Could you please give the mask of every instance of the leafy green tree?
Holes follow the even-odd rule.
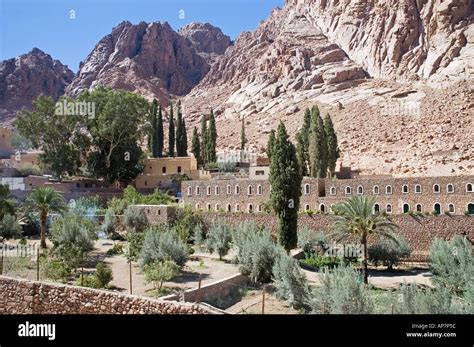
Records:
[[[199,139],[199,135],[196,127],[195,126],[193,130],[192,145],[192,152],[197,161],[198,165],[202,165],[203,163],[201,155],[201,144]]]
[[[245,122],[244,117],[242,117],[241,126],[241,147],[240,145],[241,150],[244,150],[247,143],[247,140],[245,132]]]
[[[169,125],[168,144],[169,147],[168,152],[168,157],[174,157],[175,147],[175,128],[174,121],[173,106],[171,103],[170,107],[169,120]]]
[[[363,270],[362,272],[364,284],[368,284],[368,265],[367,236],[372,235],[378,236],[398,242],[397,238],[392,232],[398,227],[386,215],[378,213],[374,213],[375,198],[360,195],[350,198],[343,202],[336,204],[333,208],[335,212],[334,221],[334,236],[340,240],[346,237],[351,236],[359,237],[363,250]]]
[[[18,238],[21,236],[21,231],[22,231],[21,227],[16,220],[15,216],[10,214],[4,214],[2,219],[0,221],[0,235],[3,239]]]
[[[19,130],[14,130],[12,133],[12,138],[11,143],[12,147],[16,150],[22,151],[26,151],[32,148],[33,146],[30,140],[29,141],[26,137],[21,134]]]
[[[61,194],[57,192],[55,192],[53,188],[47,187],[38,187],[30,193],[28,195],[25,202],[28,209],[35,211],[39,213],[41,222],[40,226],[41,226],[40,232],[41,238],[41,248],[46,248],[46,225],[48,214],[51,212],[61,213],[67,210],[67,207]]]
[[[311,111],[311,123],[309,137],[309,145],[308,150],[310,165],[310,173],[312,177],[325,178],[327,173],[327,144],[323,121],[316,106],[314,106]]]
[[[20,111],[14,125],[20,133],[30,142],[34,148],[40,148],[44,151],[40,156],[40,160],[47,165],[58,179],[62,179],[66,175],[72,175],[76,173],[81,165],[81,155],[87,147],[87,138],[79,125],[81,115],[71,115],[66,112],[58,112],[52,98],[41,95],[33,102],[33,106],[31,111],[24,109]],[[61,97],[57,103],[68,102],[72,102],[72,99],[65,97]]]
[[[327,142],[327,163],[328,169],[331,175],[333,175],[335,171],[336,163],[340,155],[338,146],[338,142],[337,138],[331,118],[329,114],[326,114],[324,121],[324,126]]]
[[[124,214],[124,223],[128,230],[134,232],[141,232],[147,227],[148,223],[146,216],[142,209],[138,209],[132,206],[128,206]]]
[[[163,120],[162,109],[160,104],[158,111],[157,123],[156,128],[156,140],[157,142],[156,147],[157,151],[156,153],[156,157],[160,158],[163,156],[164,142]]]
[[[231,235],[231,231],[229,227],[221,221],[217,221],[212,224],[207,235],[206,245],[209,252],[212,253],[215,251],[219,254],[219,260],[222,260],[222,257],[226,255],[230,249]]]
[[[411,249],[403,236],[397,234],[397,242],[390,239],[382,239],[368,247],[368,255],[369,259],[373,264],[377,266],[381,264],[388,267],[390,271],[393,267],[393,266],[398,264],[402,259],[409,257],[411,253]]]
[[[178,265],[172,261],[168,260],[165,261],[155,262],[145,265],[144,270],[145,275],[145,279],[147,283],[153,283],[154,287],[160,291],[163,285],[163,282],[171,280],[175,277],[179,275],[180,269]]]
[[[147,128],[142,126],[147,118],[150,110],[149,103],[142,97],[134,93],[103,87],[99,87],[92,91],[85,91],[78,96],[76,100],[95,103],[95,117],[89,117],[85,120],[92,142],[89,150],[83,150],[81,154],[86,155],[87,168],[93,176],[103,178],[109,182],[120,180],[129,181],[136,177],[143,169],[141,162],[144,155],[139,143],[146,133]]]
[[[14,215],[15,211],[15,200],[11,199],[9,195],[9,186],[7,185],[0,184],[0,219],[4,219],[3,218],[6,214],[13,215]]]
[[[288,252],[297,245],[297,222],[301,193],[301,185],[302,177],[298,162],[296,155],[296,150],[294,146],[290,141],[284,124],[280,122],[273,147],[271,159],[269,181],[271,185],[270,201],[271,205],[277,216],[279,221],[278,230],[278,239],[283,248]]]
[[[168,260],[172,260],[180,267],[184,266],[188,258],[188,249],[186,243],[180,238],[176,232],[172,230],[165,231],[154,228],[148,230],[145,232],[143,244],[140,255],[141,261],[143,266],[155,262],[159,262]]]

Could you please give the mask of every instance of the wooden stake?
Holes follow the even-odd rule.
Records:
[[[40,260],[39,256],[40,258],[39,247],[37,250],[37,281],[39,281],[40,273]]]
[[[262,315],[264,314],[265,306],[265,287],[263,287],[262,294]]]
[[[130,259],[129,264],[129,273],[130,287],[129,285],[130,294],[132,294],[132,262]]]

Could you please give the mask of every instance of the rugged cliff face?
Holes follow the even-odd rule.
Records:
[[[255,32],[241,34],[236,41],[212,67],[209,73],[185,98],[184,104],[189,117],[197,121],[211,106],[217,115],[220,145],[224,147],[238,146],[240,137],[235,124],[244,116],[249,145],[262,153],[265,149],[268,132],[283,120],[293,135],[301,128],[304,107],[315,104],[333,116],[343,155],[341,162],[367,173],[407,175],[434,175],[474,173],[473,134],[468,130],[473,124],[474,112],[472,83],[474,30],[472,1],[417,1],[413,0],[389,1],[310,0],[306,1],[288,0],[284,8],[274,10]]]
[[[105,85],[122,89],[136,91],[147,97],[156,97],[164,104],[168,104],[169,94],[178,95],[183,95],[189,92],[202,78],[209,70],[210,66],[203,57],[198,54],[190,41],[176,33],[167,23],[148,23],[142,22],[136,25],[127,22],[123,22],[112,30],[112,33],[103,38],[80,66],[78,75],[67,89],[67,94],[76,95],[82,90],[92,88],[98,85]]]
[[[24,107],[30,107],[33,100],[41,94],[47,95],[56,99],[64,93],[64,89],[72,80],[74,76],[73,72],[57,60],[53,60],[50,55],[45,53],[38,48],[34,48],[31,52],[18,57],[0,62],[0,121],[7,122],[14,117],[17,111]]]

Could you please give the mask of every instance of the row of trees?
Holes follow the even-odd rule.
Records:
[[[177,156],[182,157],[187,156],[188,143],[187,142],[187,134],[185,120],[182,114],[180,101],[177,105],[177,116],[176,125],[175,125],[173,105],[170,104],[168,134],[168,152],[167,154],[170,158],[175,156],[175,147]],[[153,158],[159,158],[163,157],[164,145],[164,141],[163,118],[161,105],[158,105],[157,99],[154,99],[151,106],[150,119],[150,132],[148,136],[149,140],[149,148],[151,151]]]
[[[214,114],[212,108],[208,116],[203,115],[201,119],[201,130],[200,134],[195,126],[193,130],[192,145],[192,152],[197,160],[199,165],[209,164],[210,163],[215,163],[217,159],[216,151],[217,139],[217,132],[215,118]]]
[[[303,176],[308,176],[320,178],[325,178],[329,172],[332,176],[335,170],[336,162],[339,157],[339,151],[337,137],[330,115],[326,114],[324,121],[320,115],[320,112],[317,106],[314,106],[310,109],[306,109],[304,117],[304,121],[302,129],[296,136],[297,146],[297,155]]]

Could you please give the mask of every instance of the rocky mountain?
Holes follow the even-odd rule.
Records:
[[[13,118],[18,110],[24,107],[30,107],[33,100],[41,94],[47,95],[56,99],[63,94],[66,86],[72,81],[74,74],[70,69],[57,60],[53,60],[51,56],[37,48],[33,48],[29,53],[10,59],[0,62],[0,121],[7,122]]]
[[[211,64],[215,62],[218,57],[223,54],[232,43],[230,37],[222,33],[221,29],[215,27],[208,23],[201,23],[193,22],[181,28],[178,33],[192,42],[193,45],[197,52]]]
[[[136,25],[126,22],[122,22],[100,41],[82,64],[76,78],[67,89],[67,93],[74,96],[82,90],[93,88],[98,85],[107,85],[115,88],[136,91],[149,98],[156,97],[166,106],[171,95],[181,96],[186,94],[206,75],[210,68],[210,60],[200,54],[215,55],[222,53],[230,43],[229,38],[222,34],[220,30],[208,24],[202,25],[194,23],[184,28],[181,34],[175,32],[168,23],[161,23],[157,22],[149,23],[141,22]]]
[[[314,104],[333,116],[342,151],[341,162],[367,173],[405,175],[429,175],[474,173],[474,138],[470,129],[474,122],[473,85],[474,4],[468,0],[392,0],[388,1],[376,0],[287,0],[285,7],[276,9],[254,32],[242,33],[217,61],[203,80],[185,97],[184,104],[189,117],[197,124],[201,114],[212,107],[217,115],[220,145],[231,148],[239,144],[240,136],[236,123],[244,116],[250,146],[263,153],[269,132],[282,119],[293,135],[301,128],[304,108]]]

